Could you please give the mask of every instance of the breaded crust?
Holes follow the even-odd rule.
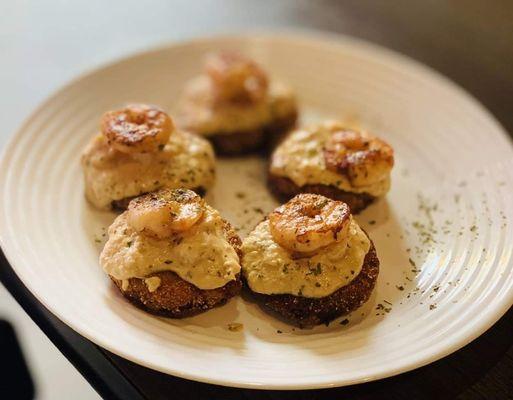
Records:
[[[361,271],[356,278],[347,285],[340,288],[330,295],[322,298],[311,298],[303,297],[287,294],[267,295],[251,291],[251,293],[259,305],[286,321],[301,328],[305,328],[329,322],[343,315],[345,315],[355,310],[364,304],[369,298],[375,286],[379,272],[379,262],[374,245],[371,240],[371,246],[365,258]]]
[[[241,131],[228,134],[215,134],[205,137],[210,140],[215,150],[216,155],[227,156],[235,156],[244,154],[259,150],[265,141],[265,133],[263,129],[257,129],[250,131]]]
[[[215,307],[223,305],[231,298],[239,294],[242,287],[240,273],[235,280],[229,282],[222,287],[208,290],[203,290],[184,280],[172,271],[162,271],[151,275],[160,278],[161,282],[159,287],[155,291],[150,292],[143,279],[135,278],[129,279],[127,289],[122,289],[122,281],[116,279],[111,276],[111,278],[124,296],[136,306],[150,313],[173,318],[183,318],[201,313]],[[240,249],[241,240],[231,225],[225,221],[224,231],[228,241],[235,249],[240,259],[241,255]]]
[[[352,214],[356,214],[360,212],[373,202],[377,198],[367,193],[354,193],[344,191],[334,186],[332,186],[321,184],[298,186],[293,181],[286,177],[277,176],[269,172],[268,177],[268,185],[271,191],[280,201],[284,202],[289,200],[296,195],[300,193],[310,193],[319,194],[335,200],[343,201],[349,205]]]
[[[297,121],[298,117],[298,112],[294,110],[294,112],[286,116],[276,120],[270,125],[266,129],[266,150],[271,153],[296,126]]]
[[[146,194],[148,193],[141,193],[140,195],[127,197],[119,200],[115,200],[111,202],[111,206],[113,210],[119,211],[123,211],[127,209],[129,204],[131,200],[142,195]],[[199,196],[204,197],[206,193],[206,189],[202,187],[192,188],[191,190],[197,193]]]
[[[286,117],[275,120],[270,124],[262,128],[249,131],[242,131],[229,134],[215,134],[205,137],[211,141],[214,147],[216,154],[224,156],[235,156],[245,154],[263,149],[271,150],[283,137],[291,129],[295,126],[297,118],[297,111]]]

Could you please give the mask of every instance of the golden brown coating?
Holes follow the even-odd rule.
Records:
[[[150,292],[143,279],[131,278],[126,289],[122,289],[122,282],[111,277],[111,278],[124,296],[132,303],[142,309],[153,314],[173,318],[182,318],[192,316],[206,311],[213,308],[226,304],[229,299],[239,294],[242,284],[240,275],[234,280],[219,288],[207,290],[202,290],[181,278],[172,271],[161,271],[151,276],[158,277],[161,281],[160,285],[154,292]]]
[[[224,156],[236,156],[260,150],[267,151],[272,151],[290,130],[295,128],[298,116],[297,111],[284,118],[274,120],[270,123],[262,128],[251,131],[242,131],[229,134],[222,134],[212,135],[208,137],[212,143],[217,154]]]
[[[340,288],[328,296],[317,298],[310,298],[288,294],[263,294],[251,291],[251,294],[260,305],[280,318],[301,328],[305,328],[329,322],[339,317],[350,313],[363,305],[369,298],[375,286],[379,272],[379,262],[374,245],[371,241],[371,247],[365,257],[362,268],[358,276],[347,285]]]
[[[215,134],[208,137],[212,144],[217,155],[224,156],[237,156],[260,150],[263,146],[265,142],[266,136],[263,129],[257,129],[250,131],[243,131],[226,134]]]
[[[265,128],[266,138],[265,148],[269,153],[273,151],[285,138],[292,130],[296,128],[297,122],[299,115],[297,110],[295,110],[282,117],[276,118]]]
[[[175,273],[171,271],[161,271],[149,276],[160,278],[160,283],[154,291],[150,291],[144,279],[132,278],[128,280],[128,285],[123,285],[123,281],[110,277],[123,295],[132,303],[142,309],[153,314],[174,318],[182,318],[198,314],[225,304],[229,299],[239,294],[242,287],[242,282],[239,274],[236,279],[219,288],[204,290],[200,289],[181,278]],[[225,220],[224,233],[229,243],[233,246],[240,258],[241,256],[240,249],[241,241],[232,226]]]

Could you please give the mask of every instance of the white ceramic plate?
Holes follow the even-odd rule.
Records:
[[[174,375],[200,381],[240,387],[283,389],[317,388],[351,384],[385,377],[424,365],[457,350],[489,328],[513,303],[512,249],[513,183],[513,151],[503,129],[479,104],[451,82],[412,61],[375,46],[345,38],[309,37],[293,35],[261,35],[241,37],[220,37],[177,44],[136,55],[85,75],[59,91],[34,112],[8,145],[0,165],[0,244],[17,274],[37,298],[66,324],[97,344],[136,363]],[[395,146],[397,160],[390,195],[356,217],[374,240],[382,264],[376,293],[361,310],[330,325],[302,331],[286,325],[264,314],[256,305],[237,299],[223,307],[190,319],[174,320],[153,317],[131,306],[119,294],[97,265],[105,228],[116,215],[94,211],[84,200],[79,157],[82,148],[97,129],[99,117],[105,111],[130,101],[150,102],[172,111],[183,82],[198,72],[203,54],[216,49],[238,49],[257,59],[272,73],[290,83],[299,94],[304,121],[336,116],[352,125],[364,126],[387,139]],[[275,206],[265,187],[265,165],[262,159],[251,157],[218,162],[218,182],[208,198],[244,235],[262,216],[258,209],[268,212]],[[228,324],[235,322],[245,325],[241,332],[230,332]],[[248,198],[240,199],[237,192],[246,192]]]

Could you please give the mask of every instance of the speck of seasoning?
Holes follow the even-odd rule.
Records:
[[[368,222],[370,225],[375,225],[376,223],[376,221],[374,220],[372,220]]]
[[[416,265],[414,261],[413,262],[412,258],[408,258],[410,259],[408,260],[411,266],[416,267]]]
[[[244,199],[246,196],[246,194],[242,192],[236,192],[235,194],[237,198],[242,199]]]
[[[396,284],[396,288],[401,291],[405,290],[404,289],[404,287],[402,285],[398,286]]]
[[[436,309],[436,305],[435,304],[431,304],[429,307],[429,310],[433,310]]]
[[[340,322],[340,325],[346,325],[350,322],[347,318],[343,320]]]
[[[472,225],[470,228],[471,233],[472,232],[475,232],[477,230],[477,226],[476,225]]]
[[[380,303],[379,302],[376,306],[376,310],[380,311],[384,311],[380,314],[381,313],[376,313],[377,317],[379,315],[384,315],[385,313],[389,313],[391,311],[391,307],[387,307]]]
[[[259,207],[255,207],[254,206],[253,211],[258,213],[260,214],[264,214],[264,211]]]
[[[165,145],[164,144],[160,144],[158,147],[158,150],[161,151],[164,149]]]
[[[131,247],[133,242],[132,241],[128,241],[126,245],[127,247]]]
[[[242,323],[232,323],[228,324],[228,330],[232,332],[238,332],[243,330],[244,326]]]
[[[280,334],[284,333],[280,330],[275,331],[279,334]]]
[[[310,271],[316,276],[320,275],[322,272],[322,267],[320,263],[317,263],[316,267],[314,267],[316,268]]]
[[[172,262],[172,260],[165,260],[164,263],[167,264],[171,264]]]

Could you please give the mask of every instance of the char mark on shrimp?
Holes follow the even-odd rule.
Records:
[[[174,128],[173,120],[163,111],[156,107],[142,104],[131,104],[120,110],[106,112],[102,118],[101,127],[102,133],[107,139],[110,146],[119,151],[124,153],[145,152],[155,151],[166,144]]]
[[[174,234],[186,231],[196,224],[204,214],[205,204],[203,199],[191,190],[183,189],[163,189],[138,197],[131,201],[128,207],[128,222],[135,230],[158,239],[163,239],[169,237]]]
[[[393,149],[385,142],[364,132],[360,132],[351,130],[338,130],[332,133],[323,150],[324,159],[328,170],[345,175],[351,183],[357,186],[371,183],[380,179],[388,173],[394,164]]]
[[[211,81],[214,93],[214,100],[219,103],[227,102],[236,103],[253,103],[262,99],[266,96],[269,84],[266,73],[254,62],[238,53],[230,52],[222,52],[220,53],[212,54],[207,57],[205,65],[205,70]]]
[[[275,241],[283,247],[294,253],[310,253],[338,241],[346,235],[351,216],[349,208],[346,203],[331,200],[323,196],[314,194],[299,194],[285,204],[279,207],[269,215],[270,229]]]

